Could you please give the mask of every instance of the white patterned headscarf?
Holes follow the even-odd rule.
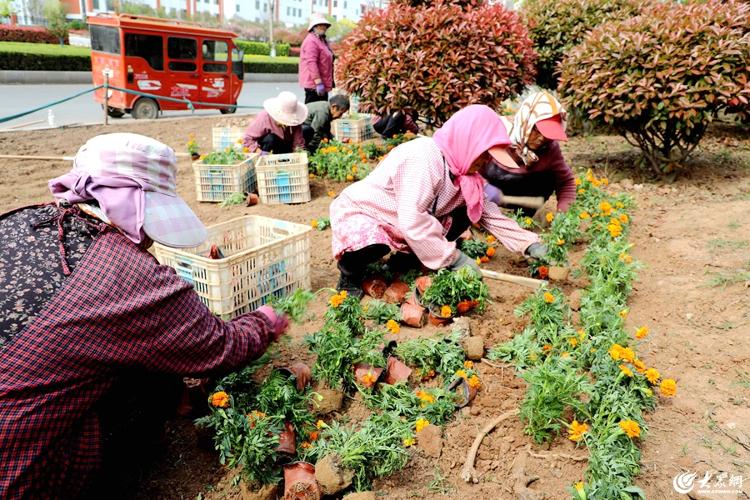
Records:
[[[566,112],[559,101],[549,92],[539,91],[531,94],[523,100],[514,117],[512,125],[508,132],[512,144],[526,166],[538,161],[538,157],[527,147],[527,141],[536,122],[559,115],[564,129],[566,125]],[[504,121],[507,127],[510,121]]]

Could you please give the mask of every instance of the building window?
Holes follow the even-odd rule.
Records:
[[[238,2],[236,5],[236,12],[238,12],[239,14],[240,10],[240,5]]]
[[[155,70],[163,71],[163,38],[159,35],[148,35],[125,33],[125,55],[142,58]]]
[[[338,0],[334,0],[333,3],[333,7],[336,8],[338,7]]]
[[[256,0],[255,5],[256,10],[259,10],[260,8],[260,0]]]
[[[343,3],[343,8],[346,9],[347,9],[347,1],[345,0]]]

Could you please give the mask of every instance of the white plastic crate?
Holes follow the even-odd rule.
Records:
[[[373,138],[375,135],[371,115],[362,114],[358,119],[348,118],[341,118],[332,122],[332,133],[336,139],[342,142],[360,143]]]
[[[244,135],[244,129],[240,127],[212,127],[212,147],[214,151],[222,151],[228,148],[234,148],[243,137]]]
[[[310,271],[311,227],[281,220],[255,215],[239,218],[208,227],[208,238],[201,246],[187,249],[177,249],[155,244],[155,254],[160,263],[174,268],[179,276],[192,284],[203,303],[216,315],[226,320],[254,310],[267,302],[271,296],[284,297],[299,288],[310,289]],[[217,245],[225,257],[221,259],[209,259],[209,252],[212,245]]]
[[[268,204],[292,204],[309,202],[311,198],[309,183],[308,161],[307,152],[260,156],[256,163],[258,193],[261,203]]]
[[[258,156],[255,154],[250,156],[243,162],[232,165],[216,165],[204,164],[202,160],[193,163],[197,200],[203,202],[222,202],[234,193],[247,193],[254,192],[257,188],[255,163]]]

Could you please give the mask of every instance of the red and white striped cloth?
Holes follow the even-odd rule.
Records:
[[[455,260],[456,244],[445,239],[451,223],[450,212],[466,204],[459,188],[451,180],[448,166],[440,150],[432,138],[424,137],[403,144],[391,151],[369,176],[345,189],[331,204],[330,215],[333,233],[333,253],[336,260],[345,252],[354,251],[373,244],[387,244],[394,251],[412,251],[429,269],[438,269],[449,265]],[[514,221],[504,216],[496,204],[486,200],[479,224],[496,237],[501,244],[512,251],[521,253],[531,244],[540,241],[535,233],[523,229]]]

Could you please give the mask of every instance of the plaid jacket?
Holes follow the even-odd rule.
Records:
[[[0,498],[43,497],[73,497],[81,493],[100,464],[101,449],[99,421],[93,407],[128,368],[137,368],[173,374],[199,376],[230,371],[263,354],[271,338],[271,326],[262,314],[250,313],[229,322],[219,320],[202,304],[190,285],[176,276],[172,269],[162,266],[148,253],[114,230],[106,230],[97,236],[74,271],[45,305],[0,353]],[[49,255],[59,262],[59,255]]]

